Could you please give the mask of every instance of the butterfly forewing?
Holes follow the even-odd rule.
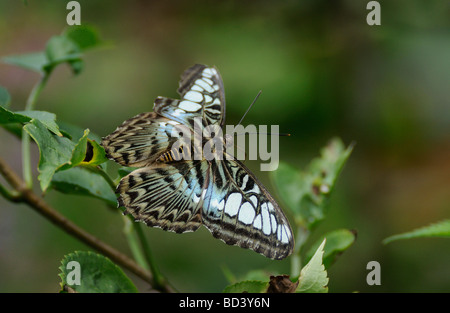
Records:
[[[251,249],[273,259],[283,259],[291,253],[293,248],[293,236],[287,219],[277,204],[266,189],[240,161],[230,158],[223,160],[212,160],[211,165],[211,183],[203,207],[203,223],[212,233],[216,237],[229,244]]]
[[[209,68],[203,65],[195,65],[184,72],[181,79],[178,91],[182,98],[181,100],[172,99],[164,97],[159,97],[155,100],[154,111],[163,116],[181,123],[194,129],[194,118],[199,117],[203,119],[203,126],[216,124],[223,125],[225,118],[225,99],[222,79],[216,68]]]
[[[161,116],[153,112],[140,114],[126,121],[113,132],[102,140],[102,145],[105,149],[107,156],[123,166],[138,167],[144,166],[151,163],[158,158],[159,155],[167,150],[178,139],[175,135],[173,131],[180,123]]]

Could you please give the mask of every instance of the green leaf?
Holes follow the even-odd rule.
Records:
[[[82,50],[90,49],[93,48],[98,47],[104,44],[104,41],[100,39],[98,32],[94,27],[86,25],[81,25],[77,26],[73,26],[66,29],[63,34],[66,37],[72,40]]]
[[[307,263],[311,259],[315,252],[326,237],[326,243],[324,249],[323,262],[324,266],[328,269],[344,251],[348,249],[354,243],[356,239],[356,232],[346,229],[340,229],[326,233],[324,236],[323,236],[317,241],[313,244],[306,254],[305,259]]]
[[[88,138],[87,137],[89,133],[89,129],[86,129],[83,135],[79,140],[75,146],[72,152],[72,158],[71,156],[70,166],[72,167],[78,165],[83,162],[86,156]]]
[[[62,166],[69,163],[72,157],[72,152],[75,146],[75,144],[67,138],[53,135],[47,129],[39,120],[33,119],[30,123],[24,126],[24,128],[38,145],[40,154],[38,169],[40,173],[38,177],[40,181],[41,188],[44,192],[48,187],[55,172]]]
[[[121,178],[122,178],[129,174],[138,168],[132,167],[121,167],[118,169],[118,173],[120,177]]]
[[[0,87],[0,106],[7,107],[5,108],[9,107],[10,103],[11,100],[10,95],[7,89],[1,86]]]
[[[296,168],[284,162],[280,162],[277,170],[271,172],[272,176],[272,180],[277,189],[278,194],[283,201],[296,217],[300,212],[299,204],[301,199],[305,193],[307,187],[305,178],[303,173]]]
[[[8,56],[3,58],[3,62],[8,64],[13,65],[20,67],[40,73],[44,73],[45,69],[49,62],[46,55],[44,51],[29,53],[25,54]]]
[[[271,177],[274,184],[281,199],[293,214],[296,224],[309,230],[325,217],[327,212],[327,202],[333,189],[337,178],[352,150],[352,146],[345,148],[341,140],[335,137],[321,152],[321,156],[312,160],[309,166],[303,172],[290,165],[280,162],[277,171],[271,172]]]
[[[450,220],[444,220],[439,222],[432,224],[428,226],[422,227],[409,232],[404,233],[391,236],[383,240],[383,243],[386,244],[396,240],[417,238],[434,237],[450,238]]]
[[[64,171],[59,171],[54,174],[50,184],[52,188],[63,193],[93,197],[100,199],[112,206],[117,206],[117,199],[114,192],[102,176],[96,171],[94,171],[87,167],[78,166]]]
[[[26,123],[30,121],[31,119],[30,117],[22,115],[23,114],[17,114],[4,108],[5,107],[0,106],[0,124],[19,123]]]
[[[26,54],[6,56],[2,59],[5,63],[17,66],[37,72],[42,74],[51,72],[58,64],[64,63],[68,63],[75,75],[79,74],[83,68],[82,52],[86,49],[96,47],[105,43],[100,40],[98,35],[94,28],[87,26],[77,26],[69,28],[61,35],[51,37],[47,43],[44,51],[35,52]]]
[[[243,281],[227,286],[223,291],[223,293],[241,293],[245,292],[248,293],[262,293],[266,292],[269,283],[267,282],[251,280],[247,280],[249,281]]]
[[[61,286],[64,291],[64,286],[68,286],[77,292],[82,293],[137,293],[138,291],[136,287],[120,268],[107,258],[101,255],[90,252],[76,251],[65,256],[61,262],[60,270]],[[80,278],[79,282],[76,280],[77,268],[79,268]]]
[[[88,138],[90,132],[88,128],[84,132],[83,136],[79,139],[77,144],[76,144],[72,153],[72,157],[69,165],[72,167],[80,165],[87,166],[94,166],[99,165],[107,161],[106,154],[104,148],[95,141]],[[69,168],[65,167],[64,169]]]
[[[302,268],[300,275],[298,280],[299,282],[296,292],[303,293],[324,293],[328,292],[328,281],[327,272],[323,264],[323,260],[324,248],[326,241],[325,239],[318,248],[313,256],[306,266]]]
[[[10,111],[5,108],[0,106],[0,124],[5,124],[20,123],[22,124],[30,122],[33,119],[39,120],[45,127],[57,135],[62,136],[59,130],[59,128],[56,122],[56,115],[52,113],[44,111],[22,111],[14,112]]]
[[[68,62],[75,74],[78,74],[81,70],[82,67],[81,62],[81,50],[76,43],[69,38],[65,36],[61,35],[62,36],[53,36],[48,42],[45,50],[48,61],[49,61],[45,68],[48,72],[54,67],[61,63]]]
[[[309,166],[308,171],[310,174],[315,176],[316,187],[319,188],[314,193],[325,194],[330,193],[334,186],[335,182],[345,163],[353,150],[353,144],[346,148],[343,143],[339,138],[333,138],[326,147],[321,150],[321,157],[313,159],[313,160]]]
[[[19,111],[15,112],[15,114],[19,114],[27,117],[31,119],[36,119],[43,123],[46,128],[55,134],[59,136],[62,136],[61,132],[60,132],[58,124],[56,122],[56,115],[53,113],[48,112],[44,111],[36,111],[32,110],[34,111]]]
[[[66,134],[75,142],[79,141],[84,135],[85,129],[82,128],[76,125],[71,124],[64,121],[59,121],[58,123],[60,130]],[[101,142],[101,137],[94,133],[90,131],[89,132],[88,137],[89,139],[94,140],[98,142]]]
[[[96,143],[88,139],[89,129],[85,130],[84,134],[76,143],[67,138],[56,136],[49,132],[44,124],[39,119],[34,119],[29,123],[23,127],[30,135],[37,144],[40,152],[40,157],[38,169],[40,173],[38,177],[42,190],[45,191],[49,186],[53,176],[58,171],[62,171],[67,170],[76,166],[95,166],[107,160],[103,154],[104,150]],[[90,151],[88,155],[88,146]]]
[[[108,161],[104,148],[95,141],[88,138],[87,141],[87,149],[85,157],[82,163],[82,165],[99,165],[107,161]]]

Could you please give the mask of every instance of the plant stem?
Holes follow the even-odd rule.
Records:
[[[144,254],[145,257],[150,267],[150,270],[153,276],[155,285],[160,287],[165,286],[167,282],[165,278],[160,271],[155,261],[146,238],[139,223],[134,223],[134,228],[136,232],[141,243],[141,246],[143,250]]]
[[[146,261],[146,259],[141,250],[141,249],[138,238],[137,238],[135,230],[133,223],[135,223],[127,216],[122,216],[124,223],[123,232],[127,241],[129,247],[134,258],[139,265],[148,270],[149,270],[149,267]]]
[[[301,249],[303,245],[306,241],[309,235],[309,230],[301,225],[297,225],[296,240],[293,253],[291,259],[291,277],[297,277],[300,275],[300,271],[302,266],[301,257]]]
[[[22,163],[23,177],[27,187],[31,189],[33,184],[33,180],[31,167],[30,146],[30,138],[28,134],[25,130],[22,130]],[[45,86],[49,78],[50,72],[44,72],[40,79],[33,88],[28,98],[25,107],[26,111],[33,110],[38,97]]]
[[[21,200],[20,194],[16,191],[15,190],[11,191],[9,190],[4,186],[0,184],[0,194],[5,198],[10,201],[15,202],[20,202]]]

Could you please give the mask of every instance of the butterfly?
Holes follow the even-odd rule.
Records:
[[[154,103],[154,111],[140,114],[127,120],[112,133],[101,140],[107,157],[124,166],[138,168],[122,178],[115,192],[119,194],[118,205],[125,208],[124,214],[131,214],[135,220],[143,222],[150,226],[178,233],[194,231],[203,225],[217,238],[230,245],[235,245],[253,250],[271,259],[283,259],[293,252],[294,240],[288,220],[277,203],[264,186],[244,164],[225,151],[222,158],[176,158],[190,149],[172,149],[180,138],[177,134],[177,127],[184,126],[193,137],[200,136],[197,126],[203,127],[212,125],[223,128],[225,121],[225,98],[223,82],[218,70],[214,67],[196,64],[185,71],[181,77],[178,90],[181,99],[157,97]]]

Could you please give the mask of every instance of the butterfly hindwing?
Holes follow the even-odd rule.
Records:
[[[223,160],[212,160],[211,165],[211,178],[210,188],[207,193],[203,208],[203,223],[212,233],[216,237],[229,244],[251,249],[273,259],[283,259],[293,251],[293,236],[287,219],[278,205],[265,188],[258,180],[240,161],[230,158]]]
[[[208,170],[208,164],[200,161],[184,161],[169,163],[155,163],[150,166],[136,170],[123,178],[117,188],[117,192],[120,193],[119,205],[126,207],[125,214],[130,213],[138,221],[145,222],[148,226],[159,227],[163,229],[179,233],[196,230],[202,224],[201,211],[203,203],[204,191],[209,182]]]

